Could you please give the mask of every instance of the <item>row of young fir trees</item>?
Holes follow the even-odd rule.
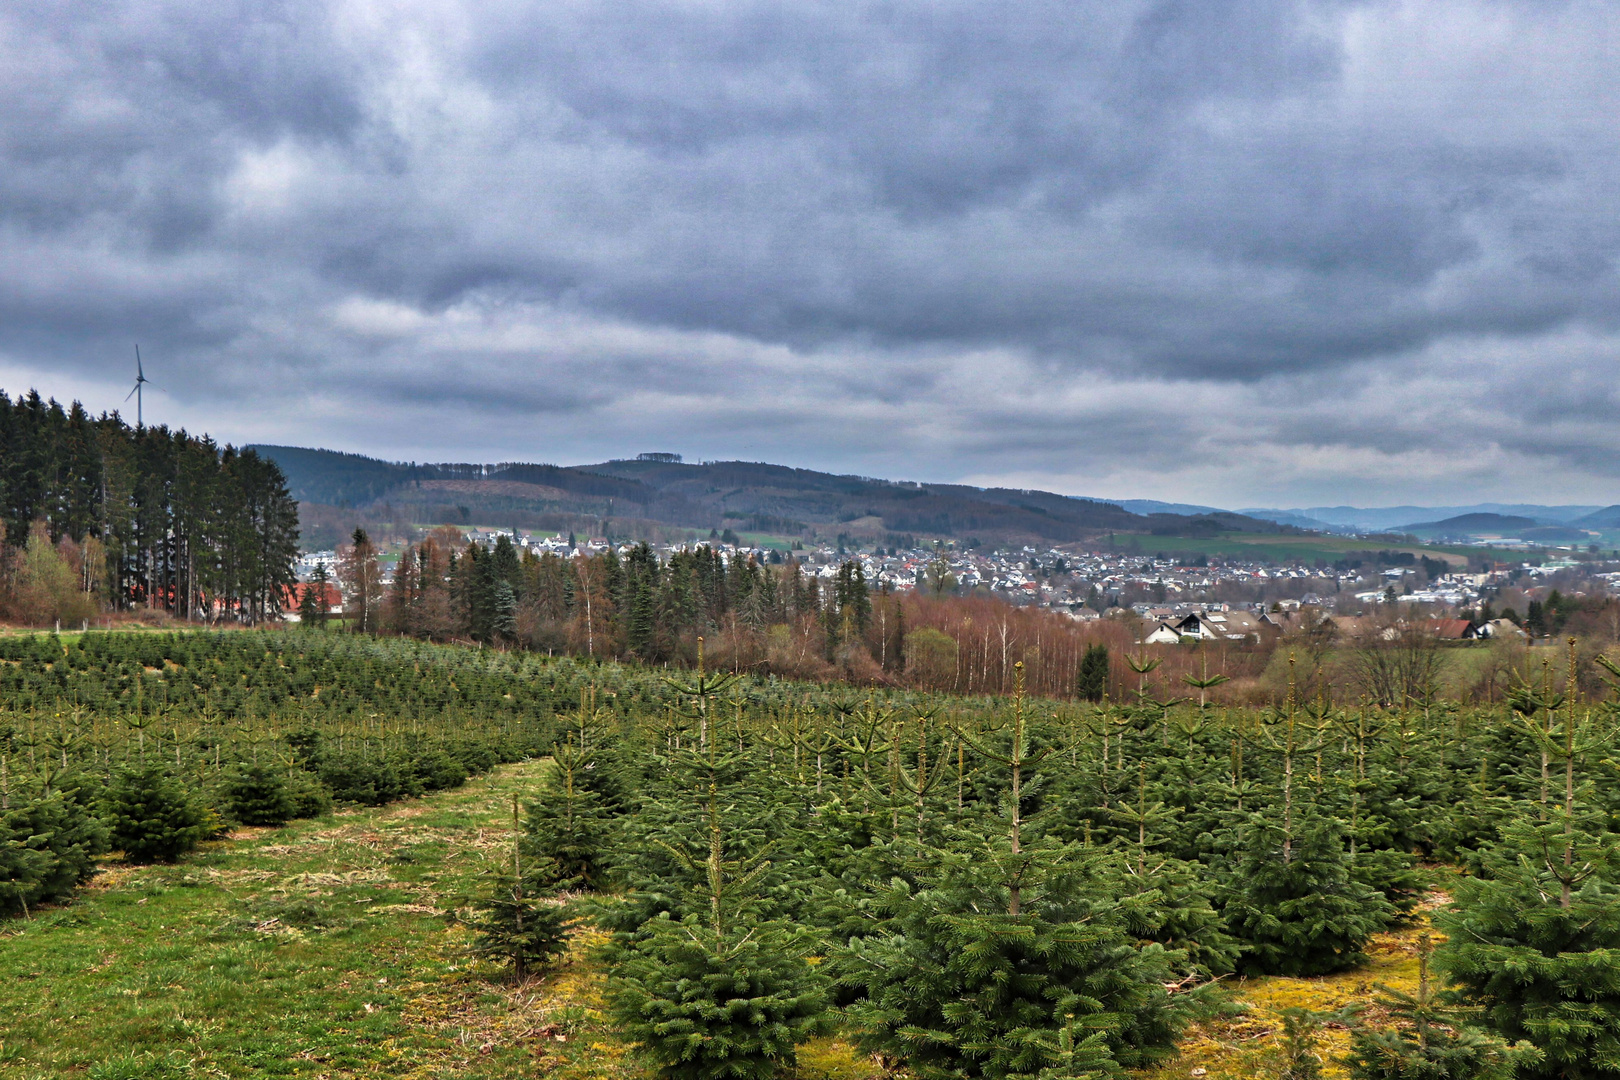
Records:
[[[1345,710],[1294,701],[1263,717],[1234,718],[1154,700],[1098,708],[1088,722],[1042,716],[1019,692],[996,717],[969,722],[934,703],[845,702],[830,716],[789,710],[751,721],[728,677],[698,668],[652,735],[629,738],[589,699],[559,732],[553,778],[529,809],[520,868],[480,925],[488,951],[543,962],[564,949],[569,920],[588,916],[612,931],[608,993],[615,1020],[666,1077],[766,1077],[792,1065],[795,1046],[837,1021],[863,1049],[920,1077],[1102,1077],[1167,1060],[1187,1023],[1222,1006],[1210,979],[1225,972],[1309,976],[1355,968],[1372,933],[1413,914],[1422,889],[1412,852],[1463,863],[1470,872],[1436,921],[1447,936],[1433,957],[1445,993],[1425,973],[1418,994],[1381,993],[1391,1025],[1358,1029],[1347,1064],[1355,1078],[1582,1078],[1620,1075],[1620,864],[1612,827],[1620,802],[1607,754],[1616,713],[1522,683],[1509,716]],[[1290,1012],[1291,1077],[1317,1076],[1309,1013]]]
[[[516,761],[543,749],[554,685],[566,705],[574,684],[569,661],[540,672],[540,658],[495,656],[395,639],[279,631],[84,633],[65,641],[54,634],[0,636],[0,915],[25,915],[42,904],[68,901],[95,870],[97,856],[116,851],[133,861],[172,860],[236,824],[271,825],[323,813],[338,802],[372,805],[453,787],[503,761]]]

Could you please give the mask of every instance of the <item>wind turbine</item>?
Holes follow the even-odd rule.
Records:
[[[125,400],[126,404],[131,396],[135,397],[137,401],[137,428],[144,427],[143,416],[143,385],[150,381],[145,378],[137,343],[135,347],[137,359],[137,368],[138,374],[133,388]]]

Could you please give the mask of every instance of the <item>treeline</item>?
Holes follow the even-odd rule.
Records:
[[[280,612],[298,549],[297,509],[278,466],[258,455],[165,427],[130,427],[116,412],[93,418],[77,401],[67,408],[32,391],[14,400],[0,392],[0,618],[32,624],[89,619],[104,609],[157,608],[184,619],[229,620],[256,623]]]
[[[362,531],[340,550],[338,570],[349,627],[439,641],[468,640],[547,653],[693,667],[701,636],[710,667],[795,678],[838,679],[974,694],[1010,692],[1017,663],[1024,663],[1029,689],[1052,697],[1074,696],[1085,651],[1101,643],[1118,659],[1130,648],[1130,629],[1114,620],[1086,625],[1046,610],[1016,608],[997,599],[875,590],[858,561],[845,561],[828,576],[788,555],[780,562],[728,558],[705,545],[661,559],[644,543],[623,557],[612,550],[573,558],[522,551],[503,536],[490,546],[467,545],[455,530],[444,529],[405,549],[390,585],[382,587],[375,546]],[[1121,660],[1103,688],[1116,696],[1135,686]],[[1252,661],[1235,652],[1228,662],[1245,675]]]

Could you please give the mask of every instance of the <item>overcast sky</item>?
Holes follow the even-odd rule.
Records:
[[[582,462],[656,449],[903,478],[1020,484],[1079,494],[1175,499],[1230,506],[1507,500],[1620,503],[1620,6],[1609,3],[956,2],[282,2],[134,3],[88,0],[0,7],[0,386],[120,408],[138,341],[154,384],[145,416],[231,440],[326,446],[397,459]]]

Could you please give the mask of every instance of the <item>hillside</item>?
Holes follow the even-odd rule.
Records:
[[[1613,505],[1580,517],[1569,523],[1572,527],[1602,530],[1620,529],[1620,505]]]
[[[537,464],[394,464],[347,453],[262,445],[255,449],[281,466],[307,521],[337,536],[335,507],[361,518],[416,524],[474,524],[594,532],[610,527],[619,535],[655,535],[658,530],[697,531],[716,529],[809,540],[847,537],[878,544],[911,544],[919,537],[995,543],[1018,542],[1063,543],[1127,532],[1163,536],[1211,536],[1228,532],[1276,533],[1288,527],[1222,511],[1193,515],[1160,512],[1137,514],[1113,503],[1040,491],[917,483],[831,474],[764,463],[625,460],[566,467]]]
[[[1265,508],[1244,508],[1239,511],[1246,515],[1323,531],[1366,533],[1411,530],[1449,521],[1454,518],[1479,514],[1528,518],[1537,526],[1582,525],[1577,519],[1602,509],[1593,505],[1561,505],[1480,503],[1466,506],[1427,506],[1407,505],[1365,508],[1342,505],[1287,509]]]
[[[1492,513],[1468,513],[1440,520],[1406,524],[1398,527],[1399,531],[1421,535],[1430,534],[1460,536],[1464,535],[1487,534],[1506,536],[1516,536],[1528,529],[1536,528],[1539,523],[1533,518]]]
[[[1592,538],[1583,528],[1557,524],[1547,524],[1531,517],[1482,512],[1459,515],[1438,521],[1421,522],[1401,526],[1397,531],[1428,539],[1512,538],[1543,544],[1582,543]]]

